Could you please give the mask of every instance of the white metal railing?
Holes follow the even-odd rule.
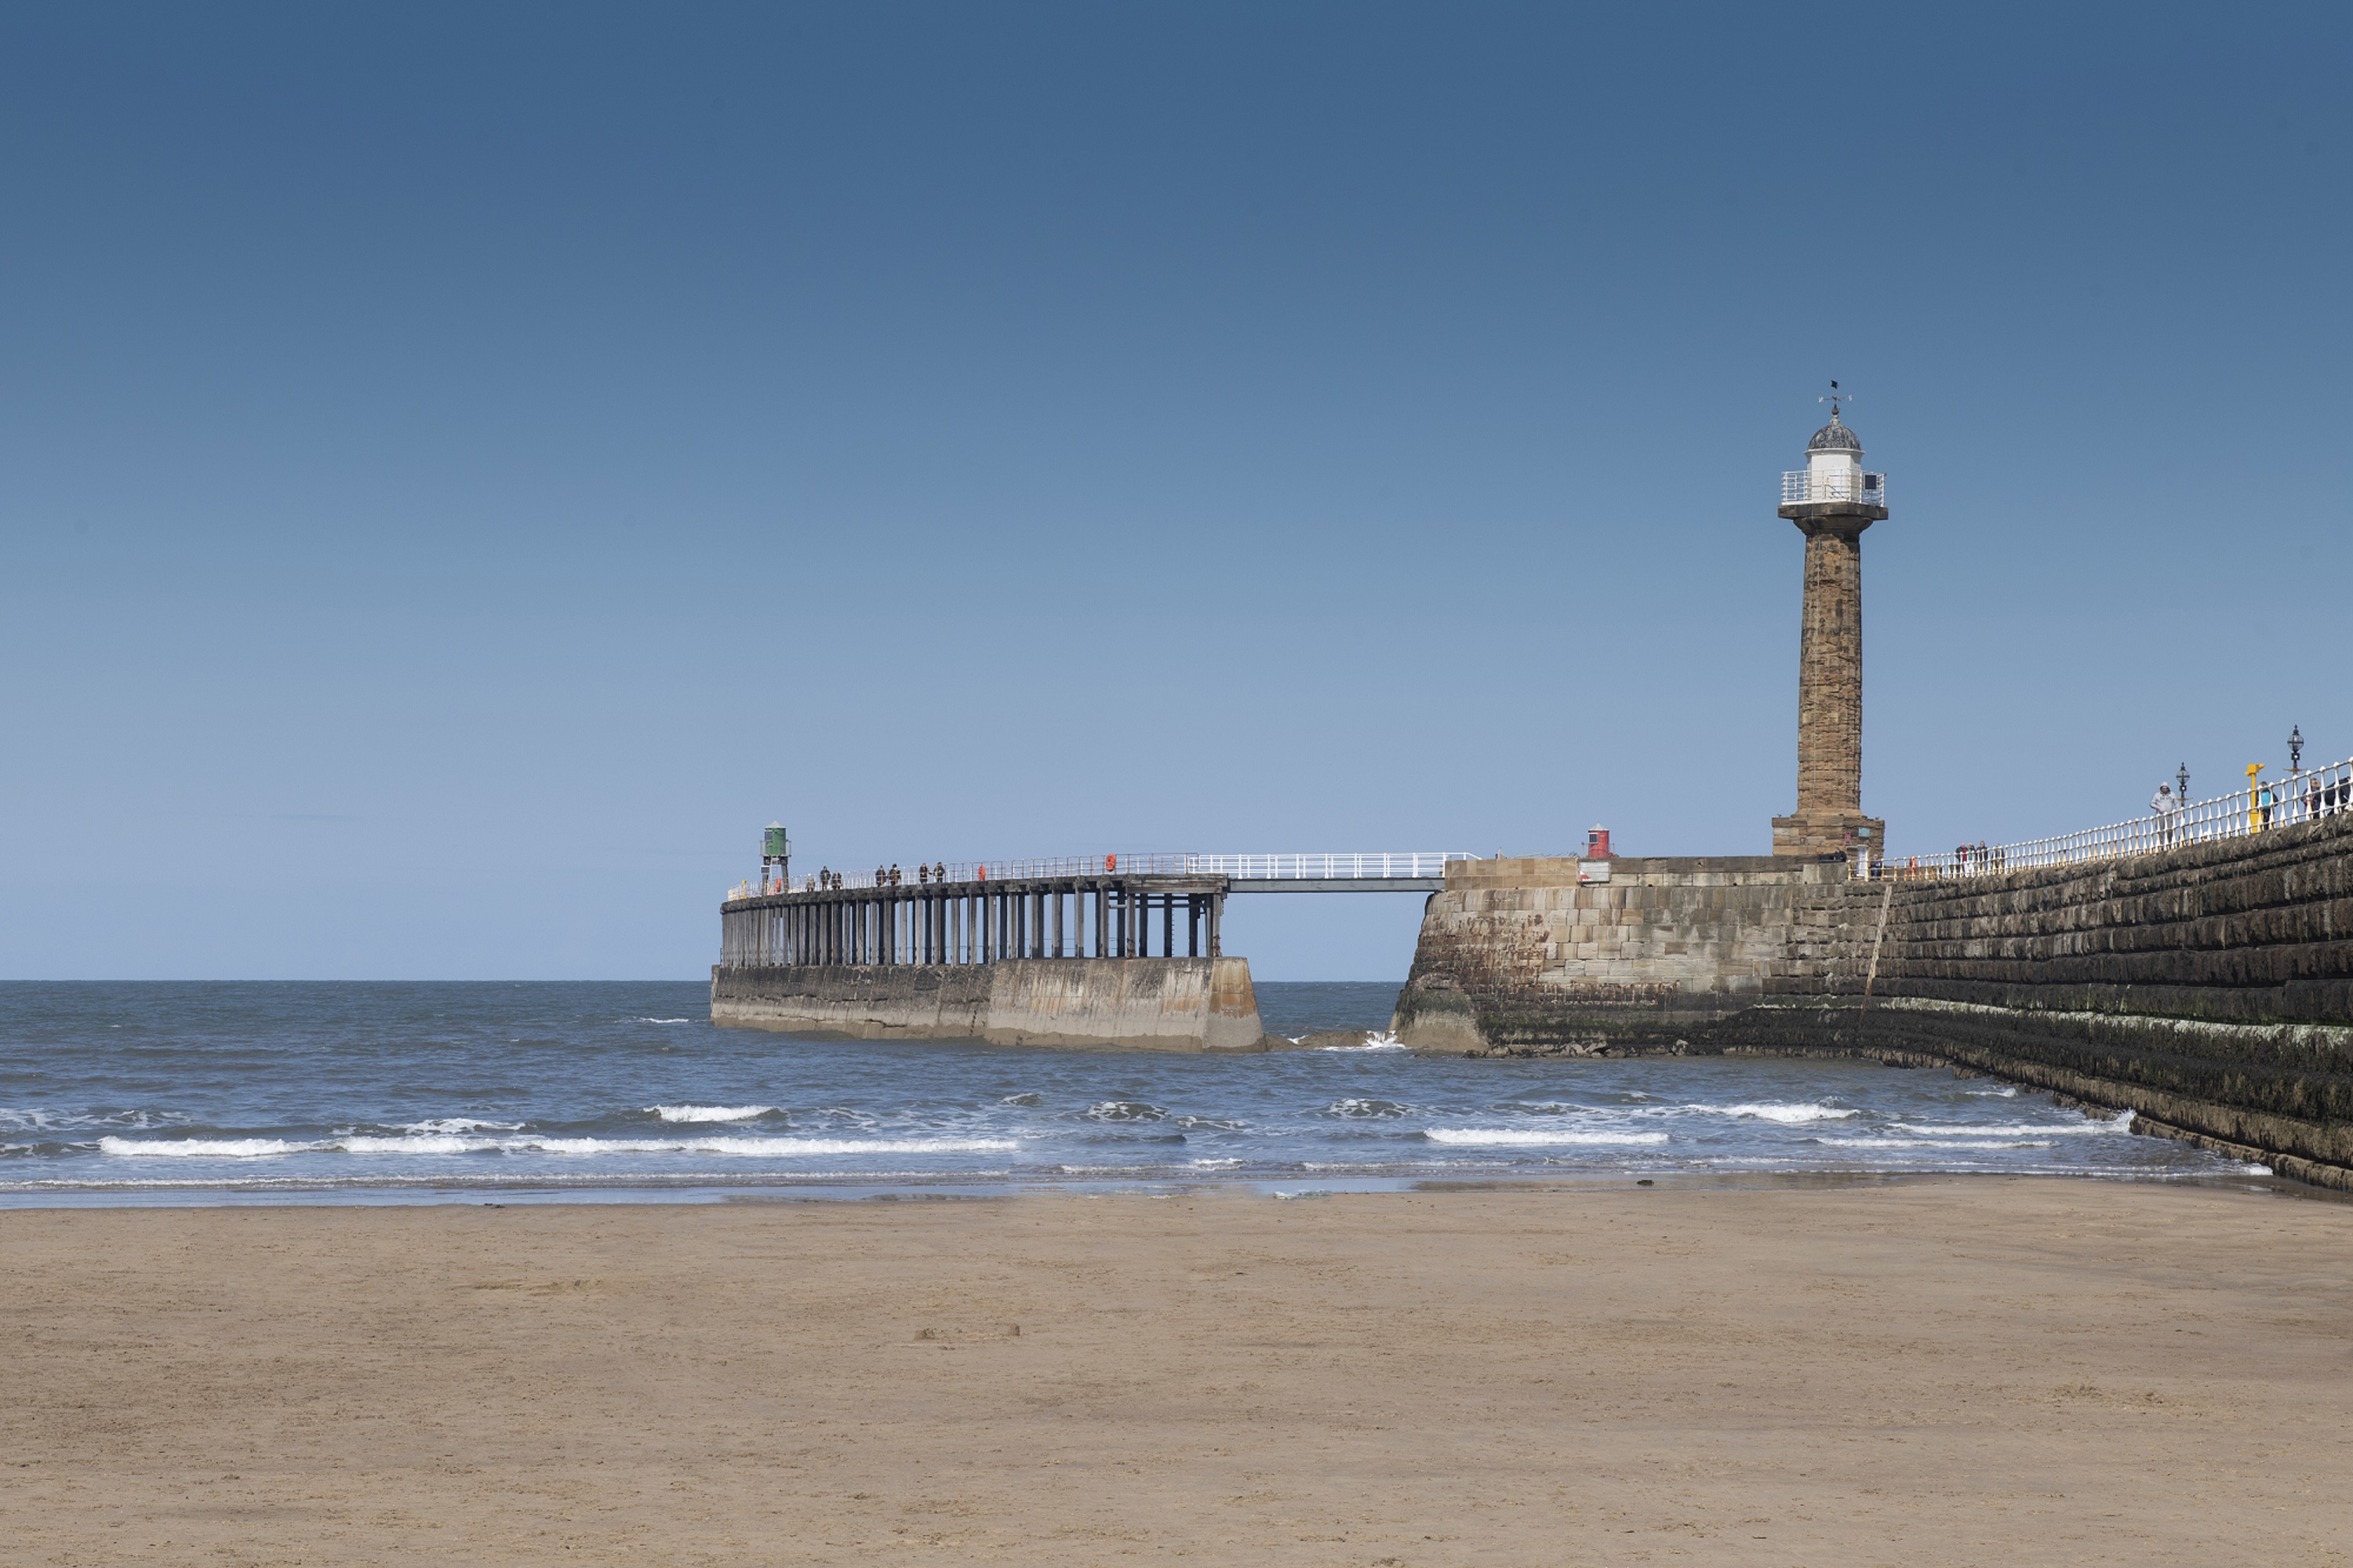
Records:
[[[1846,474],[1817,476],[1807,470],[1785,471],[1782,477],[1782,505],[1838,502],[1857,502],[1871,505],[1886,505],[1885,474],[1878,472],[1862,472],[1859,482]]]
[[[1112,875],[1220,875],[1237,879],[1370,879],[1443,876],[1446,863],[1479,858],[1465,852],[1236,855],[1184,853],[1110,853],[1096,856],[1008,859],[956,863],[936,862],[916,866],[887,867],[853,874],[823,868],[779,882],[742,881],[725,895],[728,902],[787,892],[811,891],[828,886],[854,889],[1046,877]]]
[[[1443,877],[1446,863],[1479,858],[1465,852],[1385,852],[1381,853],[1271,854],[1192,854],[1185,856],[1187,873],[1222,875],[1233,880],[1365,880]]]
[[[2118,858],[2273,831],[2353,810],[2353,759],[2316,768],[2296,770],[2274,781],[2257,780],[2230,795],[2070,834],[2006,844],[1958,846],[1949,853],[1885,861],[1873,867],[1873,876],[1936,878],[1991,874],[2048,865]]]

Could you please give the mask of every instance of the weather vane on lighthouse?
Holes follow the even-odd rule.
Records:
[[[1855,395],[1842,392],[1837,380],[1833,379],[1830,383],[1831,389],[1831,394],[1818,398],[1818,402],[1826,402],[1831,405],[1831,415],[1833,421],[1837,421],[1842,405],[1853,401]]]

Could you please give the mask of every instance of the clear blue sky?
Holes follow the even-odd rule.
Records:
[[[2301,726],[2319,755],[2353,756],[2347,647],[2353,8],[2308,6],[649,5],[16,5],[0,21],[0,974],[22,977],[691,978],[714,956],[717,901],[782,817],[807,865],[1175,848],[1568,850],[1597,820],[1630,853],[1762,853],[1793,795],[1799,535],[1772,510],[1835,376],[1894,509],[1866,538],[1866,798],[1902,853],[2115,821],[2186,760],[2202,794]],[[1261,979],[1402,977],[1419,899],[1252,900],[1230,922]]]

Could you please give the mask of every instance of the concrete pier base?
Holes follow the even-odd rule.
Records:
[[[779,1031],[838,1033],[859,1038],[981,1040],[992,1044],[1207,1053],[1257,1053],[1267,1049],[1247,960],[1240,958],[1142,958],[1104,959],[1019,959],[983,965],[713,967],[711,1016],[714,1023]]]

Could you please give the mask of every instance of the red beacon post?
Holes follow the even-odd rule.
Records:
[[[1609,830],[1597,823],[1588,832],[1585,853],[1579,857],[1578,885],[1609,882],[1611,871],[1611,849]]]

